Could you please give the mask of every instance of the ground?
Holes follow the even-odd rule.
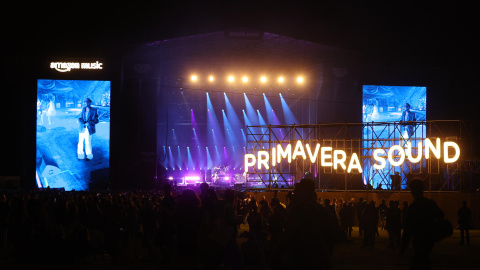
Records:
[[[362,239],[358,235],[358,227],[354,227],[351,242],[338,245],[334,249],[333,266],[332,270],[352,270],[363,269],[374,270],[379,269],[400,270],[404,270],[408,269],[413,251],[411,247],[402,255],[399,254],[398,249],[390,249],[386,248],[388,244],[388,235],[386,231],[382,230],[379,231],[380,236],[376,238],[375,246],[373,250],[361,248]],[[478,256],[480,253],[480,230],[471,230],[471,246],[459,246],[460,232],[455,230],[454,235],[435,244],[432,255],[432,259],[433,269],[456,269],[469,270],[478,269]],[[47,269],[51,270],[62,269],[97,270],[95,269],[138,270],[154,270],[163,269],[156,260],[147,261],[139,261],[127,263],[114,263],[108,260],[100,262],[95,262],[82,265],[72,266],[68,265],[39,265],[31,263],[18,263],[13,261],[5,250],[0,253],[0,269],[21,269],[25,268],[34,269]],[[244,231],[248,229],[248,225],[241,225],[239,232],[240,237],[238,239],[239,243],[246,241],[246,237],[241,236]],[[267,268],[249,268],[245,267],[244,269],[269,269]]]

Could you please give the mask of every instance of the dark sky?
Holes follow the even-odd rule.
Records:
[[[479,45],[476,37],[479,27],[474,1],[439,1],[433,5],[419,4],[414,1],[349,1],[334,0],[330,1],[260,1],[213,1],[158,1],[148,4],[136,1],[118,3],[114,5],[101,5],[93,1],[69,1],[64,5],[42,3],[28,9],[19,3],[13,8],[14,19],[5,22],[9,36],[17,52],[29,54],[74,54],[79,51],[101,53],[116,45],[130,44],[222,30],[242,26],[263,29],[268,32],[335,46],[357,50],[366,54],[372,62],[381,64],[388,62],[392,64],[407,63],[447,66],[462,64],[459,59],[466,56]]]
[[[224,30],[240,27],[249,27],[277,34],[357,51],[365,55],[365,64],[372,65],[426,67],[447,69],[453,78],[452,91],[444,94],[449,105],[446,110],[463,110],[475,102],[471,97],[480,90],[478,66],[480,44],[478,11],[473,1],[437,1],[430,5],[409,1],[255,1],[159,1],[147,4],[140,1],[117,2],[113,5],[98,4],[101,1],[66,1],[53,4],[36,1],[33,5],[18,1],[9,1],[1,6],[5,16],[1,16],[2,30],[2,46],[7,63],[16,59],[35,61],[49,57],[101,57],[113,47]],[[15,80],[22,79],[22,75],[8,72],[8,65],[2,64],[2,75],[10,82],[9,87],[15,87]],[[18,155],[12,156],[4,165],[14,172],[19,170]],[[1,125],[19,128],[23,125],[18,117],[9,117]],[[4,148],[4,152],[15,151],[19,136],[14,132],[8,132],[13,146]],[[21,92],[6,91],[9,98],[21,102]],[[2,106],[2,115],[12,115],[9,106]],[[464,100],[470,101],[467,106],[459,104]]]

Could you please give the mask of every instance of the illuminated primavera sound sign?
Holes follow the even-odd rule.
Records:
[[[320,160],[320,165],[324,167],[333,167],[336,171],[339,166],[349,174],[354,170],[359,173],[363,172],[357,153],[352,153],[348,161],[346,152],[343,150],[335,150],[331,147],[321,147],[319,143],[313,148],[308,144],[304,144],[298,139],[292,151],[292,144],[289,144],[284,148],[279,144],[271,149],[271,152],[261,150],[257,152],[257,157],[253,154],[245,154],[244,159],[244,164],[245,172],[248,172],[249,167],[256,166],[259,171],[263,168],[268,169],[286,159],[290,163],[299,157],[307,161],[307,156],[311,163],[316,163]],[[422,142],[418,142],[417,153],[416,157],[412,153],[412,146],[411,142],[406,142],[406,149],[399,145],[395,145],[388,149],[375,149],[373,152],[373,158],[376,162],[373,167],[379,170],[385,168],[387,160],[393,166],[399,166],[403,164],[407,158],[411,163],[419,163],[425,153],[425,159],[430,159],[432,153],[437,159],[441,159],[442,153],[442,147],[440,138],[437,138],[434,145],[431,140],[427,138],[423,147]],[[452,163],[458,160],[460,153],[460,147],[454,142],[448,141],[443,143],[443,158],[445,163]],[[449,148],[455,151],[453,156],[449,154]],[[385,152],[387,155],[385,159]]]

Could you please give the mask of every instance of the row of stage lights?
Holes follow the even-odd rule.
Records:
[[[201,80],[200,76],[195,75],[191,75],[190,80],[193,82],[200,82]],[[231,75],[225,78],[228,83],[232,83],[236,80],[235,76]],[[268,83],[266,82],[270,80],[265,76],[262,76],[258,79],[260,83]],[[286,82],[287,81],[285,77],[281,76],[279,77],[278,77],[276,81],[281,84]],[[296,83],[300,84],[304,83],[304,77],[300,76],[299,76],[295,79]],[[250,79],[246,76],[242,76],[241,81],[244,83],[248,83]],[[208,82],[212,83],[216,80],[214,76],[209,76],[207,79]]]

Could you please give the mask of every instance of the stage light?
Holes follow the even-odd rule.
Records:
[[[197,76],[196,75],[192,75],[191,78],[192,81],[196,81],[197,80]]]
[[[233,82],[234,81],[234,77],[233,76],[229,76],[228,79],[229,82]]]
[[[268,80],[267,79],[265,76],[262,76],[260,79],[261,82],[264,83]]]
[[[213,76],[209,76],[208,80],[211,82],[213,82],[214,81],[214,77]]]
[[[244,83],[248,82],[248,79],[245,75],[242,79],[242,80]]]
[[[283,83],[284,82],[284,78],[283,77],[279,77],[278,80],[279,83]]]
[[[303,77],[298,77],[297,80],[298,83],[302,83],[304,81]]]

